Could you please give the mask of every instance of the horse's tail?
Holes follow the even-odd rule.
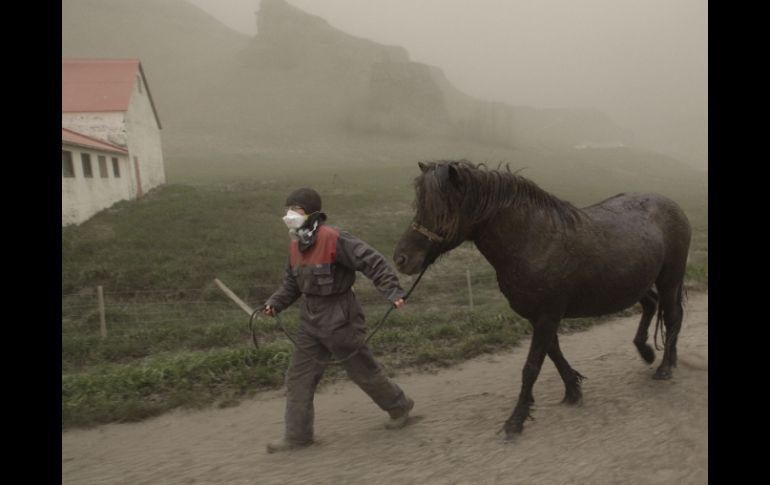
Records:
[[[664,314],[663,305],[658,304],[657,315],[654,336],[654,344],[656,350],[663,350],[658,347],[657,338],[658,333],[660,330],[662,344],[664,348],[667,340],[667,335],[665,327],[663,324],[664,318]],[[686,288],[684,288],[684,281],[679,286],[677,292],[677,304],[681,305],[683,309],[686,299]]]

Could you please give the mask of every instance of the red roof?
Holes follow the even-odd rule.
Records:
[[[137,74],[141,75],[148,96],[159,127],[160,123],[139,59],[62,59],[62,112],[124,112],[128,110],[130,99],[134,89]]]
[[[115,153],[126,155],[129,154],[127,150],[123,148],[88,136],[62,127],[62,142],[68,144]]]

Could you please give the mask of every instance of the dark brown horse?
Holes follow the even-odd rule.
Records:
[[[633,342],[647,363],[654,362],[655,353],[647,342],[649,326],[657,311],[656,331],[660,326],[664,344],[663,358],[652,378],[669,379],[677,360],[676,346],[683,316],[683,284],[691,234],[689,223],[681,208],[673,201],[656,194],[620,194],[592,206],[580,209],[544,191],[531,181],[505,170],[490,170],[463,160],[419,163],[422,174],[416,178],[416,216],[396,246],[394,260],[401,273],[414,274],[466,240],[472,240],[496,271],[499,287],[514,311],[529,321],[533,327],[533,337],[522,375],[522,384],[518,401],[503,428],[508,439],[521,432],[534,400],[532,389],[547,354],[553,361],[566,387],[564,404],[578,404],[582,401],[581,382],[583,376],[571,367],[560,350],[557,329],[560,319],[603,315],[621,311],[639,302],[643,313]]]

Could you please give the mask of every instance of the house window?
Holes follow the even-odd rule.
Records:
[[[118,158],[114,157],[112,157],[112,164],[114,177],[119,178],[120,178],[120,172]]]
[[[62,165],[63,177],[71,178],[75,177],[74,167],[72,157],[72,152],[62,150]]]
[[[90,154],[85,153],[81,153],[81,159],[84,177],[88,178],[92,178],[93,176],[91,161]]]
[[[139,76],[137,76],[137,84],[138,92],[141,93],[142,93],[142,84],[141,77]]]
[[[103,178],[108,178],[108,174],[106,158],[105,156],[98,156],[98,160],[100,177]]]

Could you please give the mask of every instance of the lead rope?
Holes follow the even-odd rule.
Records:
[[[369,341],[377,332],[382,326],[391,312],[395,307],[391,304],[388,310],[378,323],[374,327],[365,340],[350,354],[344,358],[337,360],[320,361],[308,352],[301,348],[285,328],[281,319],[277,312],[274,316],[278,323],[279,327],[287,337],[293,344],[296,349],[310,358],[315,362],[322,365],[329,365],[342,364],[356,355],[366,346]],[[261,308],[254,311],[251,315],[249,325],[252,335],[252,340],[256,348],[259,348],[254,322],[255,316],[263,310]],[[406,301],[410,296],[427,269],[427,264],[422,270],[403,299]]]

